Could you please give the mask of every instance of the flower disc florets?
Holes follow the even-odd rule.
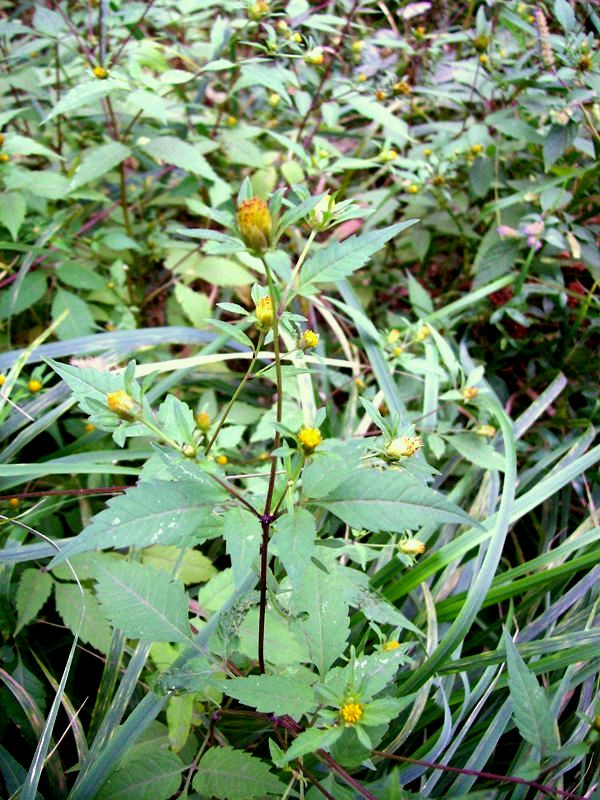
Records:
[[[389,461],[396,461],[402,458],[413,456],[419,449],[423,447],[424,443],[421,437],[417,436],[403,436],[389,442],[385,448],[385,455]]]
[[[126,392],[122,390],[118,390],[107,395],[107,403],[109,410],[116,414],[123,420],[131,421],[135,419],[138,408],[136,401]]]
[[[298,439],[305,454],[308,455],[312,454],[314,451],[322,441],[322,437],[318,428],[302,428],[298,434]]]
[[[270,296],[264,296],[258,300],[255,311],[257,322],[257,326],[260,331],[265,332],[269,330],[273,324],[274,314],[272,301]]]
[[[351,726],[357,724],[363,716],[364,712],[363,706],[361,704],[354,702],[346,702],[340,710],[340,716],[347,726]]]
[[[308,329],[302,335],[299,342],[299,345],[302,350],[305,350],[314,348],[318,345],[319,339],[319,335],[312,330]]]
[[[256,196],[242,202],[238,209],[238,225],[243,241],[250,249],[261,252],[268,248],[272,229],[272,219],[267,205],[264,200]]]

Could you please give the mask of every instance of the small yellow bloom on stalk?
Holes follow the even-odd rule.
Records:
[[[297,32],[296,32],[292,34],[292,40],[297,43],[302,43],[303,39],[301,34]]]
[[[379,157],[381,161],[385,162],[389,162],[393,161],[398,157],[398,153],[393,148],[388,150],[384,150],[381,152]]]
[[[300,348],[303,350],[314,348],[318,345],[319,339],[319,335],[310,329],[307,329],[302,335],[300,342]]]
[[[489,60],[488,56],[485,54],[481,54],[479,57],[479,61],[482,66],[486,66],[488,64]]]
[[[386,98],[386,92],[380,89],[376,91],[375,96],[376,100],[380,102],[383,102]]]
[[[273,324],[274,316],[272,301],[270,296],[264,296],[257,301],[256,310],[257,327],[260,331],[265,332],[269,330]]]
[[[422,342],[430,336],[431,334],[429,327],[426,325],[422,325],[418,330],[415,335],[415,341]]]
[[[269,106],[273,108],[277,108],[279,106],[280,102],[280,95],[274,92],[269,95],[268,100],[268,102],[267,100]]]
[[[250,7],[248,11],[248,16],[251,21],[259,21],[263,17],[269,14],[270,10],[268,2],[265,0],[256,0]]]
[[[10,161],[10,157],[8,154],[4,153],[0,153],[0,162],[3,163]]]
[[[200,430],[205,433],[209,430],[211,423],[211,418],[207,412],[199,412],[196,416],[196,422]]]
[[[108,78],[108,72],[103,66],[97,66],[92,69],[92,74],[98,79],[104,79]]]
[[[468,401],[474,400],[478,396],[479,392],[478,388],[474,387],[465,387],[461,390],[461,394],[464,399]]]
[[[362,72],[357,76],[357,80],[360,82],[366,82],[368,78],[367,77],[366,73]]]
[[[239,229],[244,243],[251,249],[261,252],[268,248],[272,229],[272,219],[267,204],[259,197],[255,196],[240,203],[237,216]]]
[[[484,437],[493,437],[496,433],[496,429],[494,426],[487,424],[483,424],[478,427],[475,432],[478,435]]]
[[[20,504],[20,499],[16,497],[13,497],[9,499],[8,503],[10,507],[15,508],[19,508]]]
[[[359,377],[360,378],[356,378],[354,382],[356,386],[359,391],[363,391],[366,387],[366,385],[364,381]]]
[[[220,455],[215,458],[216,463],[220,465],[225,465],[227,464],[229,460],[227,456],[225,455]]]
[[[229,115],[226,120],[226,124],[230,127],[234,127],[237,125],[238,121],[237,117],[233,116],[235,115]]]
[[[359,722],[365,712],[361,704],[354,702],[349,702],[344,704],[340,710],[340,715],[347,726],[352,726]]]
[[[318,66],[323,64],[324,60],[324,56],[322,48],[318,47],[310,50],[305,53],[304,58],[305,63],[312,65]]]
[[[395,94],[401,94],[407,96],[411,95],[412,91],[410,84],[403,80],[398,82],[393,85],[392,89]]]
[[[306,455],[311,455],[322,441],[322,437],[319,429],[313,428],[302,428],[298,434],[298,438],[303,450]]]
[[[362,40],[354,40],[351,45],[351,49],[353,53],[358,54],[362,51],[366,43]]]
[[[394,461],[406,457],[411,457],[420,449],[425,445],[421,437],[416,436],[403,436],[393,440],[385,446],[385,454],[387,458]]]
[[[90,432],[94,432],[92,431],[96,430],[96,426],[94,424],[90,423],[86,423],[84,427],[84,430],[89,433]]]
[[[387,336],[387,342],[390,346],[394,344],[400,339],[401,335],[400,331],[397,329],[391,329]]]
[[[5,375],[4,374],[0,374],[0,387],[5,383],[6,379]]]
[[[426,546],[423,542],[417,539],[413,538],[409,538],[399,543],[398,548],[399,546],[400,551],[407,555],[416,556],[414,555],[419,555],[425,552]]]
[[[424,37],[426,33],[426,29],[422,26],[418,26],[418,27],[414,29],[414,34],[416,39],[420,40]]]
[[[122,390],[118,390],[107,395],[107,403],[109,410],[116,414],[123,420],[132,421],[136,418],[136,413],[138,409],[138,405],[134,399],[126,392]]]
[[[39,380],[35,379],[30,379],[27,385],[28,389],[31,393],[35,393],[39,392],[42,388],[42,384]]]
[[[479,144],[475,144],[470,147],[470,150],[471,154],[475,155],[479,155],[483,150],[483,145]]]
[[[419,187],[418,185],[413,183],[414,184],[410,184],[407,188],[407,192],[411,194],[417,194],[419,191]]]
[[[385,652],[390,652],[400,647],[400,643],[398,641],[394,640],[389,640],[383,644],[381,649]]]
[[[197,448],[189,444],[184,444],[181,450],[182,453],[186,458],[193,459],[197,456]]]
[[[395,357],[401,356],[405,349],[401,346],[396,346],[392,351],[392,356]]]
[[[432,151],[430,148],[426,148],[424,151],[424,155],[425,157],[429,157],[432,155]]]

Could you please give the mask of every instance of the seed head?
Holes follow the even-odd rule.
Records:
[[[298,438],[303,450],[306,455],[311,455],[322,441],[322,437],[319,429],[313,428],[302,428],[298,434]]]
[[[396,461],[402,458],[413,456],[416,452],[424,446],[422,438],[418,436],[403,436],[393,440],[386,445],[385,450],[385,454],[388,459],[392,461]]]
[[[255,311],[257,322],[257,326],[260,331],[265,332],[269,330],[273,324],[274,316],[272,301],[270,296],[264,296],[258,300]]]
[[[118,390],[107,395],[107,403],[109,410],[114,413],[122,419],[128,421],[133,421],[136,417],[136,413],[138,409],[138,405],[134,399],[126,392],[122,390]]]
[[[243,240],[247,247],[258,252],[262,252],[268,248],[272,229],[272,219],[267,204],[260,198],[255,196],[242,202],[238,209],[238,225]]]
[[[340,710],[340,716],[347,726],[352,726],[359,722],[365,712],[361,704],[354,702],[349,702],[344,704]]]

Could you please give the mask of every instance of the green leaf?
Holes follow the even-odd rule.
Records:
[[[23,195],[17,192],[6,192],[0,195],[0,224],[8,229],[14,241],[16,241],[19,230],[25,218],[26,208],[26,203]]]
[[[110,142],[101,146],[92,148],[86,151],[70,183],[70,192],[104,175],[109,172],[117,166],[129,156],[131,152],[129,148],[118,142]]]
[[[542,756],[551,756],[559,750],[559,743],[556,731],[556,722],[545,693],[538,683],[534,675],[530,672],[509,635],[505,630],[504,637],[508,674],[508,684],[512,702],[513,718],[522,737],[529,743],[541,751]]]
[[[188,617],[188,598],[182,582],[171,580],[168,574],[151,566],[133,562],[116,562],[110,565],[103,560],[98,562],[97,575],[97,593],[104,612],[114,625],[122,630],[127,637],[150,641],[189,642],[191,638]]]
[[[248,346],[253,350],[254,349],[254,345],[251,339],[239,327],[221,320],[213,319],[208,319],[205,321],[227,334],[233,339],[241,344]]]
[[[226,545],[227,552],[231,560],[235,585],[239,585],[244,579],[253,562],[259,555],[262,536],[262,529],[259,519],[247,511],[237,507],[228,511],[224,516],[223,535]]]
[[[175,297],[180,305],[184,313],[195,327],[202,328],[207,326],[206,318],[210,316],[211,310],[210,300],[205,294],[195,291],[178,282],[175,287]]]
[[[573,8],[567,0],[555,0],[554,5],[554,13],[558,21],[565,32],[568,33],[574,30],[578,26]]]
[[[369,468],[358,470],[323,499],[313,501],[333,513],[353,528],[363,528],[373,531],[387,531],[402,532],[406,529],[415,529],[428,522],[448,522],[477,524],[471,517],[443,495],[424,485],[402,471],[396,470],[381,471]]]
[[[282,618],[279,613],[268,609],[266,614],[265,633],[265,658],[267,662],[279,666],[296,666],[301,662],[309,659],[306,650],[295,636],[293,624]],[[257,656],[257,634],[259,615],[258,608],[253,608],[246,615],[239,629],[239,651],[255,660]]]
[[[310,728],[299,734],[285,754],[286,761],[291,761],[321,749],[328,749],[342,734],[344,730],[341,726],[322,729],[314,728]]]
[[[358,236],[352,236],[342,242],[334,241],[323,248],[307,261],[302,270],[300,291],[305,291],[316,283],[331,282],[343,279],[366,264],[370,257],[379,250],[390,240],[404,230],[417,222],[417,220],[408,220]]]
[[[301,583],[305,571],[315,550],[316,530],[315,519],[306,509],[297,509],[292,513],[286,515],[276,522],[276,532],[273,539],[273,543],[276,547],[280,559],[288,575],[293,588],[297,588]]]
[[[210,560],[203,554],[197,550],[187,550],[181,559],[181,549],[174,546],[165,546],[155,545],[142,550],[142,563],[149,564],[172,575],[174,568],[178,565],[177,571],[174,577],[181,580],[186,584],[194,584],[206,582],[216,575],[217,571]]]
[[[469,187],[474,196],[478,198],[484,198],[488,193],[492,185],[494,178],[494,165],[492,159],[482,158],[476,158],[469,171]]]
[[[61,160],[56,152],[50,149],[34,139],[13,133],[6,137],[6,141],[3,148],[5,152],[11,155],[39,155],[51,160]]]
[[[292,606],[294,614],[306,616],[300,623],[301,630],[307,642],[312,661],[318,669],[323,676],[331,665],[344,653],[349,632],[348,610],[349,606],[346,589],[339,577],[336,565],[331,563],[331,571],[327,572],[323,567],[317,567],[313,561],[307,566],[301,585],[292,599]]]
[[[419,316],[423,316],[433,312],[433,304],[430,295],[422,285],[409,273],[407,273],[408,281],[409,299],[415,313]]]
[[[184,170],[198,175],[203,178],[216,182],[221,181],[206,159],[195,146],[175,136],[163,136],[155,139],[143,145],[142,149],[156,159]]]
[[[52,590],[53,581],[49,573],[33,568],[26,568],[21,575],[16,595],[17,623],[15,630],[15,635],[37,615],[48,599]]]
[[[286,785],[272,774],[267,764],[246,752],[235,750],[230,747],[208,749],[198,763],[198,771],[193,781],[193,788],[201,794],[208,797],[213,796],[219,800],[253,800],[270,794],[281,797]]]
[[[140,757],[129,760],[115,772],[113,773],[97,795],[97,800],[168,800],[176,794],[181,784],[181,775],[184,767],[180,758],[172,752],[152,752],[151,757]]]
[[[195,696],[192,692],[170,696],[166,711],[166,715],[169,733],[169,741],[171,749],[175,752],[179,752],[185,745],[190,733],[192,724]]]
[[[27,274],[22,281],[16,281],[13,286],[3,292],[0,297],[0,321],[16,315],[31,307],[36,303],[46,294],[47,288],[47,277],[42,271],[35,271]]]
[[[48,170],[28,170],[15,168],[5,179],[6,186],[10,189],[18,189],[29,192],[39,197],[50,199],[58,199],[62,198],[67,194],[69,185],[69,180],[59,173]]]
[[[76,295],[58,287],[55,293],[51,311],[53,320],[57,319],[65,310],[69,310],[69,315],[55,330],[59,339],[65,340],[87,335],[95,332],[96,326],[92,315],[86,302]]]
[[[73,111],[87,105],[95,105],[100,99],[109,95],[120,89],[125,89],[124,85],[116,81],[110,79],[100,80],[96,79],[92,82],[89,82],[75,87],[65,94],[41,123],[44,124],[57,116]]]
[[[269,675],[258,675],[246,677],[238,677],[222,682],[219,686],[225,694],[236,699],[245,705],[265,713],[273,713],[277,715],[283,715],[288,714],[297,720],[316,705],[312,688],[306,683],[296,677]]]
[[[148,480],[108,501],[107,508],[95,516],[89,526],[69,545],[65,547],[53,563],[58,563],[73,554],[98,548],[105,549],[113,547],[148,546],[155,544],[186,546],[219,535],[223,520],[212,511],[220,500],[224,499],[224,492],[216,483],[204,484],[190,481],[170,481]]]
[[[576,138],[579,126],[577,123],[571,122],[566,125],[553,124],[550,128],[544,140],[543,147],[544,168],[547,173],[550,169],[559,158],[561,158],[567,149],[573,142]]]
[[[131,103],[137,109],[142,112],[145,117],[156,119],[163,123],[167,121],[167,111],[164,99],[154,92],[144,89],[138,89],[127,96],[127,102]]]
[[[356,110],[361,115],[381,125],[387,134],[395,141],[404,145],[409,138],[407,125],[401,117],[393,113],[383,105],[364,96],[355,95],[351,98],[349,102]]]
[[[107,654],[110,648],[112,633],[111,628],[104,615],[95,596],[88,590],[84,588],[85,608],[85,613],[82,626],[79,635],[80,640],[91,645],[103,654]],[[55,582],[55,599],[57,611],[65,625],[75,634],[79,628],[82,600],[80,589],[75,583],[61,583]]]
[[[474,464],[485,469],[504,471],[505,467],[505,462],[504,457],[493,448],[492,445],[484,441],[480,436],[470,433],[460,433],[444,437],[446,440],[463,457]]]

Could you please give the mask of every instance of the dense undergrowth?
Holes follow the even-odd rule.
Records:
[[[0,2],[0,384],[0,678],[0,793],[7,798],[146,799],[359,798],[591,798],[598,786],[599,526],[597,508],[597,284],[600,16],[595,2],[312,2],[61,0],[54,2]]]

